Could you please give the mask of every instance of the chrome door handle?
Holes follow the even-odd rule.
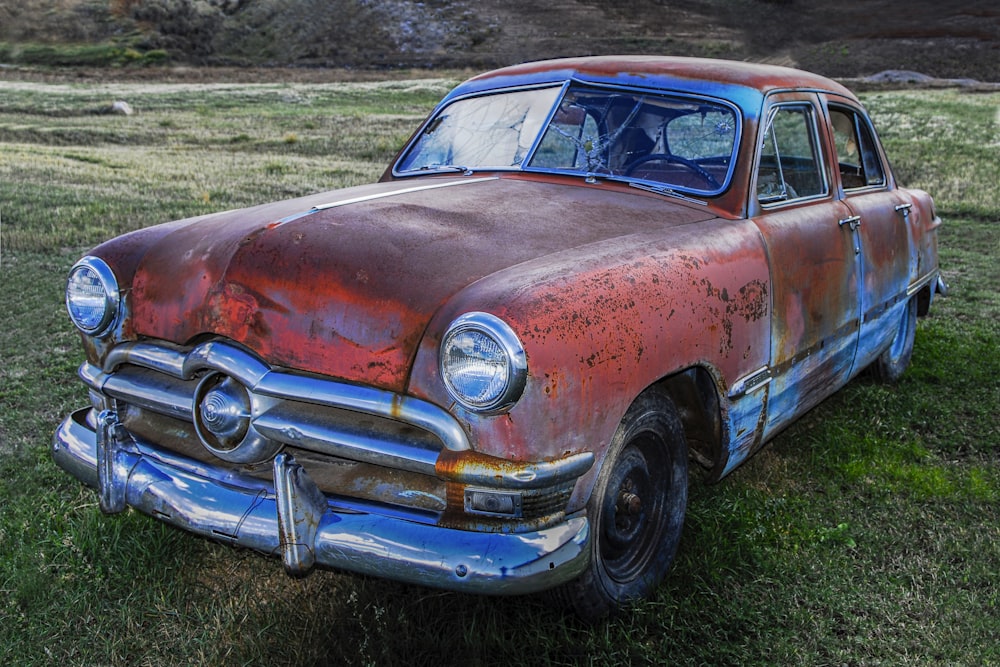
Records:
[[[838,224],[842,227],[848,225],[852,231],[856,231],[861,224],[861,216],[855,215],[840,220]]]
[[[904,221],[909,221],[909,215],[912,207],[912,203],[907,203],[903,204],[895,205],[894,210],[902,214]]]
[[[848,226],[853,233],[854,241],[854,250],[856,255],[860,254],[861,251],[860,246],[860,240],[857,232],[858,228],[861,224],[861,216],[855,215],[840,220],[839,223],[840,227]]]

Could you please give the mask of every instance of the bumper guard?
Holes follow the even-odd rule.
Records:
[[[281,452],[273,461],[273,483],[239,477],[227,471],[166,452],[132,438],[111,410],[100,413],[96,430],[87,424],[87,408],[67,416],[54,435],[51,454],[57,464],[81,481],[98,489],[100,509],[108,514],[122,511],[129,506],[184,530],[218,541],[281,557],[287,572],[294,576],[305,575],[316,565],[416,584],[466,592],[494,594],[521,594],[547,589],[575,578],[589,562],[589,525],[585,516],[575,516],[556,526],[528,533],[487,533],[444,528],[383,515],[337,510],[290,455]]]

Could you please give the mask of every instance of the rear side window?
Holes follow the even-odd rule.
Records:
[[[828,193],[818,143],[815,115],[812,106],[808,104],[784,104],[771,109],[762,139],[761,154],[757,178],[757,195],[760,203],[767,204],[822,195]]]
[[[886,182],[885,173],[878,154],[871,129],[861,114],[851,109],[830,107],[830,114],[837,154],[840,177],[845,190],[868,187],[883,186]]]

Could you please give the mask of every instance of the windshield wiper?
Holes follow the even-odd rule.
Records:
[[[707,206],[707,201],[702,200],[691,197],[665,186],[660,186],[636,182],[629,182],[629,186],[642,190],[662,195],[705,206]]]
[[[423,165],[417,170],[422,171],[451,171],[460,172],[466,175],[471,175],[474,173],[472,168],[466,166],[446,164],[434,164],[430,165]]]

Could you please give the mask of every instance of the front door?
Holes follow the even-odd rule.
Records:
[[[860,311],[860,274],[856,254],[856,234],[851,228],[853,213],[842,200],[835,199],[818,129],[819,113],[815,98],[798,99],[790,95],[775,98],[770,106],[760,148],[754,186],[760,213],[754,218],[767,246],[772,277],[773,310],[771,344],[771,377],[764,435],[766,439],[844,384],[850,375],[858,343]]]

